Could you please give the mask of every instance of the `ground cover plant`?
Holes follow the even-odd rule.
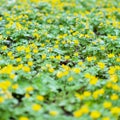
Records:
[[[0,119],[3,120],[120,120],[120,1],[118,0],[20,0],[12,1],[0,0]]]

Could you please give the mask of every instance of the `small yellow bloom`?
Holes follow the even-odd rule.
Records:
[[[4,101],[4,99],[1,95],[0,97],[0,103],[3,103]]]
[[[30,72],[30,68],[27,66],[23,66],[23,70],[26,72]]]
[[[78,68],[73,68],[73,72],[78,73],[76,74],[80,73],[81,70]]]
[[[116,62],[120,62],[120,58],[118,58],[117,57]]]
[[[54,72],[54,68],[49,68],[49,72],[53,73]]]
[[[94,76],[91,76],[91,78],[89,82],[91,85],[96,85],[98,81],[98,78]]]
[[[110,120],[110,118],[108,117],[103,117],[102,120]]]
[[[63,72],[59,71],[57,74],[58,79],[59,78],[63,77]]]
[[[58,112],[56,111],[51,111],[48,113],[52,116],[57,116],[58,114]]]
[[[91,96],[91,92],[87,91],[86,91],[82,94],[86,97],[90,97]]]
[[[7,48],[7,46],[3,46],[2,49],[2,50],[6,50]]]
[[[90,62],[93,60],[92,57],[87,57],[87,61]]]
[[[103,103],[104,108],[109,108],[113,105],[112,104],[111,102],[107,102],[107,101]]]
[[[108,58],[112,58],[116,56],[112,53],[110,54],[108,54]]]
[[[84,96],[78,93],[75,93],[75,97],[81,100],[85,99],[84,98]]]
[[[73,81],[73,77],[72,76],[68,78],[69,83],[70,82]]]
[[[32,66],[33,64],[32,60],[31,62],[30,60],[28,63],[29,66]]]
[[[111,100],[118,100],[119,98],[120,97],[116,94],[112,94],[114,95],[111,95],[110,99],[111,97]]]
[[[10,74],[10,78],[13,79],[17,76],[14,74]]]
[[[12,89],[17,89],[18,88],[18,84],[14,84],[13,86],[12,84]]]
[[[59,55],[55,57],[57,58],[55,59],[60,60],[61,58],[61,56]]]
[[[87,114],[89,111],[89,109],[87,105],[83,105],[81,109],[81,110],[83,114]]]
[[[29,59],[31,58],[31,54],[26,54],[26,58]]]
[[[25,96],[26,98],[30,98],[30,94],[26,93]]]
[[[34,49],[33,51],[34,53],[38,53],[38,49]]]
[[[92,111],[90,115],[92,117],[90,118],[96,119],[100,117],[101,115],[102,114],[98,111]]]
[[[105,50],[105,47],[103,46],[100,47],[101,50]]]
[[[105,65],[103,62],[98,62],[98,66],[102,69],[104,69]]]
[[[2,17],[0,17],[0,22],[2,19]]]
[[[31,86],[30,86],[26,88],[26,92],[31,92],[35,89]]]
[[[83,114],[81,110],[78,110],[74,112],[73,115],[73,116],[77,118],[82,116],[82,114]]]
[[[36,99],[40,101],[43,101],[44,99],[44,97],[40,95],[36,96]]]
[[[69,60],[70,58],[70,56],[65,56],[65,60]]]
[[[21,58],[17,58],[16,60],[17,62],[21,62],[22,59]]]
[[[33,104],[32,107],[32,108],[34,111],[38,111],[41,110],[42,106],[41,108],[41,105],[37,104]]]
[[[43,54],[42,56],[42,60],[46,59],[46,54]]]
[[[29,120],[28,117],[25,117],[23,116],[18,119],[20,120]]]
[[[79,66],[83,65],[83,62],[81,60],[78,64]]]
[[[116,115],[120,114],[120,107],[113,107],[112,109],[111,107],[111,112],[112,114],[116,114]]]
[[[91,74],[89,73],[87,73],[83,76],[86,78],[91,78]]]

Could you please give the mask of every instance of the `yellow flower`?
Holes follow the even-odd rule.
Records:
[[[91,96],[91,92],[87,91],[84,91],[83,95],[86,97],[90,97]]]
[[[110,99],[111,97],[111,100],[118,100],[119,98],[120,97],[116,94],[112,94],[114,95],[111,95]]]
[[[81,100],[85,99],[84,98],[84,96],[78,93],[75,93],[75,97]]]
[[[23,116],[18,119],[20,120],[29,120],[28,117]]]
[[[87,57],[87,61],[90,62],[93,60],[92,57]]]
[[[17,58],[16,60],[17,62],[21,62],[22,59],[21,58]]]
[[[101,50],[105,50],[105,47],[103,46],[100,47]]]
[[[78,68],[73,68],[73,72],[78,73],[76,74],[80,73],[81,70]]]
[[[97,99],[99,95],[103,95],[104,93],[104,89],[100,89],[93,92],[93,98],[96,99]]]
[[[59,55],[55,57],[57,58],[55,59],[60,60],[61,58],[61,56]]]
[[[101,115],[102,114],[98,111],[92,111],[90,115],[92,117],[90,118],[96,119],[100,117]]]
[[[70,82],[73,81],[73,77],[72,76],[68,78],[69,83]]]
[[[41,108],[41,105],[37,104],[33,104],[32,107],[32,108],[34,111],[38,111],[41,110],[42,106]]]
[[[26,88],[26,92],[31,92],[35,89],[31,86],[30,86]]]
[[[23,70],[26,72],[30,72],[30,68],[27,66],[23,66]]]
[[[110,54],[108,54],[108,58],[112,58],[116,56],[112,53]]]
[[[98,81],[98,78],[94,76],[91,76],[91,78],[89,82],[91,85],[95,85]]]
[[[112,103],[110,102],[105,101],[103,104],[104,108],[110,108],[112,105]]]
[[[54,59],[55,57],[54,56],[50,56],[50,59]]]
[[[115,83],[118,81],[118,76],[115,74],[114,74],[110,76],[110,80]]]
[[[57,116],[58,114],[58,112],[56,111],[51,111],[48,113],[52,116]]]
[[[70,58],[70,56],[65,56],[65,60],[69,60]]]
[[[10,78],[13,79],[17,76],[14,74],[10,74]]]
[[[36,99],[40,101],[43,101],[44,99],[44,97],[40,95],[36,96]]]
[[[18,84],[14,84],[13,86],[12,84],[12,89],[17,89],[18,88]]]
[[[57,74],[58,79],[59,78],[63,77],[63,72],[59,71]]]
[[[91,74],[89,73],[87,73],[83,76],[85,76],[85,78],[91,78]]]
[[[103,117],[102,120],[110,120],[110,118],[108,117]]]
[[[78,63],[79,66],[83,65],[83,62],[81,61],[79,62]]]
[[[118,58],[117,57],[116,62],[120,62],[120,58]]]
[[[113,107],[112,109],[111,107],[111,112],[112,114],[116,114],[116,115],[120,114],[120,107]]]
[[[42,56],[42,60],[46,59],[46,54],[43,54]]]
[[[2,50],[6,50],[7,48],[7,46],[3,46],[2,49]]]
[[[26,98],[30,98],[30,94],[26,93],[25,96]]]
[[[38,50],[36,49],[33,50],[34,53],[38,53]]]
[[[115,84],[115,86],[113,83],[112,88],[113,90],[118,91],[120,90],[120,89],[119,85]]]
[[[36,32],[34,32],[33,35],[36,39],[39,39],[40,37],[40,35]]]
[[[83,105],[81,109],[82,113],[85,114],[89,112],[89,109],[87,105]]]
[[[9,57],[12,56],[12,52],[8,52],[7,54]]]
[[[6,90],[10,87],[11,83],[10,81],[6,80],[7,81],[0,82],[0,88],[4,90]]]
[[[24,46],[18,46],[16,49],[18,52],[23,51],[25,49]]]
[[[102,69],[104,69],[105,65],[103,62],[98,62],[98,66]]]
[[[32,66],[33,64],[32,60],[31,62],[30,60],[28,63],[29,66]]]
[[[73,115],[73,116],[77,118],[82,116],[82,114],[83,114],[81,110],[78,110],[74,112]]]
[[[80,53],[76,52],[75,51],[74,56],[78,56],[79,54]]]
[[[4,101],[4,99],[1,95],[0,97],[0,103],[3,103]]]
[[[54,68],[49,68],[49,72],[53,73],[54,72]]]
[[[81,107],[82,108],[78,110],[73,113],[74,117],[80,117],[84,114],[87,114],[89,111],[89,109],[87,105],[85,105]]]
[[[2,17],[0,17],[0,22],[2,19]]]
[[[29,59],[31,58],[31,54],[26,54],[26,58]]]
[[[79,41],[78,40],[74,40],[75,45],[79,45]]]

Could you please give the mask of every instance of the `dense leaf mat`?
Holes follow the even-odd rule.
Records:
[[[0,120],[120,120],[120,4],[119,0],[15,0],[0,0]]]

